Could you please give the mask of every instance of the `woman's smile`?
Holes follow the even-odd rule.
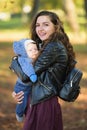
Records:
[[[55,28],[53,24],[49,18],[49,16],[40,16],[37,18],[36,27],[36,32],[39,38],[43,41],[47,40],[50,36],[51,34],[55,32]]]

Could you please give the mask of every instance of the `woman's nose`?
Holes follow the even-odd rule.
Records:
[[[39,30],[43,30],[43,26],[41,25],[39,28]]]

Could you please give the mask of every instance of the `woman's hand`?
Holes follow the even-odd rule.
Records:
[[[23,101],[24,96],[24,92],[22,91],[18,92],[20,93],[15,93],[13,90],[12,94],[12,98],[13,97],[16,103],[21,104]]]

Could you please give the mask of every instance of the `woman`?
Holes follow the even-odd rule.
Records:
[[[53,95],[50,95],[49,98],[45,97],[45,102],[43,99],[41,102],[37,101],[37,103],[31,107],[30,104],[33,98],[33,96],[29,98],[29,99],[26,112],[26,116],[23,130],[63,130],[62,116],[61,111],[60,105],[58,101],[58,98],[55,92],[56,90],[58,94],[58,91],[61,89],[56,82],[56,81],[49,70],[52,69],[59,80],[62,83],[67,72],[68,71],[73,67],[74,67],[73,60],[75,57],[75,55],[73,51],[73,48],[69,41],[68,37],[64,31],[62,23],[59,18],[55,13],[48,11],[42,11],[38,13],[33,20],[31,27],[31,36],[33,40],[37,42],[41,53],[37,60],[36,61],[34,67],[38,77],[41,77],[43,73],[47,74],[48,80],[47,78],[47,83],[49,79],[49,84],[52,85],[53,89]],[[21,92],[17,94],[13,92],[13,96],[17,103],[21,103],[23,98],[23,92]],[[33,92],[30,94],[33,95]]]

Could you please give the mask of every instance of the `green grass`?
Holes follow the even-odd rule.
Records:
[[[20,16],[16,16],[7,21],[0,21],[0,30],[4,30],[8,29],[12,30],[13,29],[18,29],[16,30],[20,29],[24,29],[26,26],[26,30],[28,25],[29,26],[28,24],[23,24],[22,19],[22,17]],[[77,19],[81,30],[84,30],[85,26],[85,17],[83,16],[78,16],[78,19]],[[68,22],[67,21],[62,19],[64,26],[65,30],[69,32],[69,31],[73,31],[72,30]]]
[[[22,29],[23,28],[23,24],[20,17],[18,18],[13,18],[7,21],[0,21],[0,30],[13,29]]]

